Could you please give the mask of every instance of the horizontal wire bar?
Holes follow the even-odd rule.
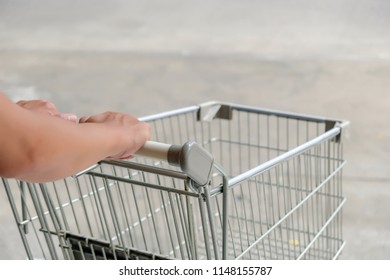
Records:
[[[182,190],[171,188],[153,184],[125,178],[115,176],[111,175],[93,172],[89,172],[88,174],[94,176],[102,178],[107,178],[107,179],[119,181],[135,185],[137,185],[151,188],[180,194],[190,196],[197,197],[200,195],[198,194]]]
[[[141,121],[147,122],[150,121],[160,120],[164,118],[175,116],[187,113],[195,112],[195,111],[199,110],[200,107],[198,106],[191,106],[183,108],[180,109],[172,110],[165,112],[151,115],[142,117],[138,119]]]
[[[335,127],[327,132],[289,151],[266,162],[235,177],[230,179],[228,182],[228,187],[231,188],[246,180],[251,177],[270,169],[275,166],[282,162],[294,157],[313,147],[318,145],[340,134],[341,128]]]

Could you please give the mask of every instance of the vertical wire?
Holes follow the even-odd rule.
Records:
[[[165,192],[161,191],[160,192],[160,196],[162,205],[161,207],[164,212],[164,215],[168,232],[169,238],[169,239],[171,243],[172,252],[175,258],[177,258],[176,248],[174,240],[173,232],[175,232],[171,228],[168,211],[168,203],[165,202],[164,195]],[[178,243],[180,247],[180,239],[178,242]]]
[[[327,217],[326,204],[321,193],[326,193],[328,185],[328,183],[326,183],[324,187],[317,194],[318,202],[319,200],[318,206],[318,210],[320,214],[321,219],[317,222],[319,222],[318,228],[319,230],[326,221],[327,221]],[[327,177],[326,174],[326,162],[324,162],[324,159],[326,155],[326,147],[325,142],[324,144],[320,144],[318,147],[319,151],[319,155],[318,159],[319,163],[319,171],[320,173],[318,179],[317,185],[321,184],[323,180]],[[324,238],[320,238],[312,245],[318,244],[317,246],[320,252],[325,250]],[[321,237],[323,234],[322,232]]]
[[[317,231],[321,228],[322,222],[324,219],[324,213],[322,208],[323,206],[321,199],[320,194],[317,192],[314,197],[315,201],[315,212],[317,216],[315,217],[316,225],[313,232],[313,235],[315,235]],[[315,169],[315,175],[316,173],[315,182],[315,186],[316,186],[320,185],[323,177],[322,170],[322,162],[321,158],[322,154],[322,145],[320,144],[315,147],[314,148],[316,152]],[[321,249],[321,243],[317,240],[313,245],[317,244],[319,252]],[[319,255],[318,251],[317,254]]]
[[[82,193],[81,186],[79,179],[80,178],[75,178],[74,182],[75,182],[77,190],[78,190],[81,201],[84,211],[85,218],[85,222],[88,228],[89,232],[90,235],[93,236],[93,232],[92,227],[88,213],[86,204]],[[87,196],[89,197],[89,195],[87,192]],[[88,199],[91,200],[91,198]],[[84,176],[86,176],[85,174]]]
[[[260,235],[258,238],[262,237],[263,233],[262,222],[262,216],[261,205],[260,192],[258,184],[258,176],[257,174],[255,178],[254,176],[255,182],[255,186],[257,202],[258,207],[256,212],[258,212],[253,215],[258,215],[258,219]],[[257,144],[256,142],[257,148],[257,160],[256,165],[260,165],[262,161],[261,160],[261,130],[260,114],[256,114],[256,134]],[[260,253],[261,247],[259,243],[256,247],[257,247],[257,251],[258,259],[261,259],[261,251]]]
[[[118,181],[120,180],[115,180],[115,182],[113,182],[113,187],[112,187],[114,190],[112,198],[115,203],[113,204],[117,218],[116,217],[116,222],[118,225],[119,233],[121,237],[122,243],[121,245],[124,249],[129,243],[127,237],[126,231],[130,230],[129,229],[126,225],[126,212],[124,208],[123,210],[124,204],[123,196],[124,198],[124,196],[121,189],[122,189],[123,184],[125,186],[127,185],[123,182]],[[127,173],[123,171],[123,169],[118,167],[112,166],[113,175],[119,179],[121,178],[125,178]]]
[[[248,181],[249,188],[248,189],[248,197],[250,201],[250,213],[252,222],[253,232],[253,241],[256,241],[258,237],[257,228],[257,223],[261,222],[260,221],[257,216],[256,213],[255,205],[258,205],[258,203],[256,203],[256,195],[251,195],[252,192],[250,191],[253,189],[257,191],[256,186],[251,185],[251,181]],[[259,257],[258,249],[257,251],[256,249],[257,255]],[[254,177],[254,182],[256,182],[256,177]]]
[[[96,200],[100,206],[98,209],[100,209],[99,214],[101,227],[102,229],[102,233],[104,237],[106,240],[110,240],[111,236],[110,229],[107,221],[106,214],[104,210],[105,209],[100,193],[98,184],[95,176],[93,176],[93,185],[95,189],[96,196]]]
[[[246,168],[246,170],[249,170],[252,166],[252,153],[251,153],[253,145],[251,139],[251,117],[250,113],[247,113],[247,119],[246,121],[247,125],[247,129],[248,145],[248,149],[247,153],[248,157],[248,165]]]
[[[228,186],[228,182],[226,176],[222,176],[224,177],[223,182],[223,222],[226,232],[228,228],[230,233],[231,238],[232,250],[232,254],[235,258],[236,252],[237,247],[234,239],[234,233],[232,217],[227,213],[231,206],[226,204],[233,200],[234,204],[234,196],[230,194],[232,194],[234,190],[233,189],[229,190]],[[233,142],[232,135],[232,126],[234,125],[234,121],[232,119],[228,124],[228,140],[229,138],[228,147],[229,152],[228,155],[228,161],[229,165],[228,176],[233,176],[233,149],[232,140]],[[224,236],[223,252],[225,252],[223,257],[227,257],[228,246],[227,233],[223,232]],[[226,241],[225,239],[226,236]]]
[[[180,116],[178,116],[175,118],[176,122],[177,129],[175,134],[171,134],[173,135],[177,135],[178,137],[178,143],[181,144],[187,141],[189,139],[184,138],[183,140],[184,135],[185,136],[183,132],[182,126],[180,124]],[[173,122],[172,124],[172,128],[175,130],[173,127]]]
[[[245,224],[245,228],[247,241],[247,245],[250,246],[250,240],[248,224],[248,220],[247,213],[246,204],[245,202],[246,198],[243,186],[244,182],[242,183],[240,185],[240,189],[242,200],[242,210],[244,217],[243,223]],[[242,170],[240,170],[240,173],[244,170],[248,169],[250,165],[250,130],[248,126],[247,137],[246,142],[242,142],[244,141],[240,136],[240,147],[245,145],[246,144],[247,145],[248,155],[248,166]],[[240,152],[240,158],[244,158],[244,154]],[[249,182],[247,181],[244,183],[248,184],[248,188],[247,188],[249,191]],[[249,255],[251,256],[252,251],[249,251]],[[248,118],[248,114],[246,114],[247,119]],[[241,126],[244,128],[244,125]],[[246,122],[249,123],[249,121]],[[241,159],[240,162],[242,162]],[[245,124],[245,119],[244,122]],[[240,124],[242,123],[241,121]]]
[[[112,189],[115,187],[111,187],[110,184],[109,180],[106,178],[104,178],[105,189],[106,193],[106,197],[108,205],[108,214],[115,233],[116,239],[117,239],[120,246],[124,246],[124,243],[120,228],[118,217],[116,211],[114,199],[113,200]],[[113,237],[111,234],[110,239],[110,243],[113,244]],[[115,182],[113,184],[115,185],[119,182]]]
[[[311,193],[312,189],[318,185],[318,168],[316,168],[318,161],[319,156],[316,150],[318,150],[318,147],[314,147],[307,151],[306,169],[307,171],[307,184],[309,193]],[[311,226],[308,231],[315,234],[319,227],[318,222],[319,217],[318,214],[318,207],[319,203],[318,198],[318,194],[315,194],[311,201],[310,200],[311,209],[307,209],[312,213],[311,217],[311,221],[312,222],[308,221]],[[310,242],[310,236],[309,234],[308,242]],[[318,126],[317,128],[317,135],[318,133]]]
[[[161,244],[159,232],[158,227],[156,222],[155,213],[153,207],[153,203],[151,202],[152,200],[150,196],[147,187],[145,190],[146,194],[148,209],[151,215],[153,230],[153,235],[157,244],[159,254],[160,252],[161,254]],[[144,181],[146,181],[145,175],[143,173]]]
[[[202,121],[201,120],[197,120],[196,112],[194,112],[191,114],[192,124],[192,128],[194,136],[194,138],[197,143],[201,143],[202,147],[204,145],[202,141],[201,135],[198,134],[201,134],[197,132],[200,130],[201,132],[201,125],[198,125],[202,123]],[[199,130],[198,128],[199,126]]]
[[[281,189],[280,180],[280,175],[281,177],[279,170],[280,165],[279,165],[275,167],[275,178],[276,198],[276,212],[277,218],[275,221],[279,222],[282,217],[281,213],[280,198],[280,187]],[[277,233],[278,235],[279,233],[279,240],[281,244],[282,257],[284,253],[283,231],[282,233],[282,231],[283,223],[279,225],[277,229],[275,229],[275,237]],[[276,247],[276,251],[278,251],[278,238],[276,238],[275,241]]]
[[[339,188],[338,189],[338,194],[341,200],[342,197],[343,199],[343,184],[342,179],[343,173],[343,169],[341,169],[340,172],[338,183]],[[342,212],[341,212],[339,216],[339,222],[338,229],[339,227],[338,237],[342,243],[343,233],[343,217]],[[343,144],[341,143],[339,144],[338,145],[338,160],[343,160]],[[342,209],[340,210],[342,211]],[[341,165],[341,162],[340,163]]]
[[[57,200],[58,207],[61,214],[62,221],[64,222],[64,226],[63,230],[70,230],[69,224],[68,224],[66,216],[64,209],[64,205],[61,200],[60,196],[57,190],[56,184],[57,183],[53,182],[53,188],[56,200]],[[65,188],[69,188],[68,187],[66,183],[66,179],[64,180],[65,184]],[[73,202],[71,201],[68,203],[70,204]]]
[[[338,214],[335,218],[335,220],[333,224],[333,231],[332,235],[333,239],[334,255],[338,252],[339,244],[338,246],[339,242],[340,238],[339,239],[338,233],[339,219],[341,214]],[[340,170],[338,174],[335,175],[334,182],[334,208],[335,210],[342,201],[341,197],[339,194],[339,181],[342,170]],[[338,152],[340,145],[335,139],[332,146],[333,148],[333,170],[337,169],[339,162],[339,156]]]
[[[247,245],[250,246],[250,240],[248,224],[248,220],[246,208],[246,202],[245,204],[246,197],[244,193],[243,186],[244,182],[240,184],[240,190],[242,199],[241,200],[241,204],[242,214],[244,215],[243,219],[243,223],[245,226],[245,230],[247,242]],[[249,251],[250,256],[251,255],[251,251]],[[249,184],[248,180],[246,183]]]
[[[249,208],[250,212],[250,218],[252,222],[253,232],[253,243],[257,238],[258,236],[257,231],[257,227],[256,225],[257,221],[255,213],[255,205],[258,205],[252,201],[256,199],[256,196],[252,196],[251,193],[253,188],[252,183],[251,185],[252,180],[256,180],[256,177],[255,177],[248,179],[248,183],[247,196],[249,200],[250,204]],[[252,166],[252,152],[256,151],[252,148],[256,146],[255,140],[251,141],[252,129],[251,129],[253,125],[251,127],[252,119],[248,112],[248,122],[247,120],[248,128],[248,137],[249,141],[248,142],[250,143],[248,151],[249,164],[248,169],[253,167]],[[256,135],[256,131],[252,132]],[[255,250],[251,250],[251,252],[253,251]],[[258,254],[258,249],[257,252]]]
[[[270,143],[270,122],[269,117],[270,119],[269,115],[266,116],[266,120],[267,138],[266,144],[267,150],[267,159],[265,160],[269,160],[271,159],[270,152],[271,148]]]
[[[175,135],[176,137],[178,133],[179,140],[178,138],[178,141],[182,142],[180,141],[181,137],[180,133],[181,132],[177,133],[176,134],[173,126],[173,117],[168,117],[167,121],[168,123],[168,127],[170,128],[170,132],[169,136],[172,137],[166,142],[175,142]]]
[[[89,175],[89,180],[90,184],[89,185],[91,189],[91,194],[93,197],[93,201],[91,198],[91,208],[96,210],[95,212],[94,210],[96,223],[98,234],[101,236],[105,236],[106,238],[106,231],[104,227],[103,219],[102,206],[100,203],[100,200],[98,196],[99,188],[97,184],[97,179],[96,177],[91,175],[90,177]],[[93,203],[94,200],[94,205]]]
[[[237,126],[238,142],[238,153],[239,161],[238,159],[239,165],[238,174],[241,174],[243,171],[242,164],[242,160],[240,160],[243,155],[242,148],[243,145],[241,144],[242,142],[242,137],[241,139],[242,134],[241,125],[241,111],[239,111],[237,115],[237,122],[238,128]]]
[[[340,182],[340,178],[342,171],[341,169],[340,172],[336,175],[335,180],[335,191],[334,189],[335,195],[335,205],[336,203],[335,209],[342,201],[341,197],[339,194]],[[337,252],[339,247],[340,236],[338,234],[338,230],[340,217],[343,213],[336,215],[336,220],[334,224],[334,234],[335,252]],[[334,146],[333,144],[334,160],[334,169],[338,168],[339,162],[339,153],[338,155],[339,148],[341,144],[335,141]]]
[[[282,243],[284,246],[282,245],[282,259],[286,259],[290,258],[290,236],[289,229],[290,231],[290,226],[289,224],[290,218],[287,218],[284,223],[285,225],[283,230],[283,227],[281,228],[282,234],[281,233],[282,238]],[[280,166],[281,171],[280,182],[282,190],[281,196],[282,198],[282,210],[283,216],[285,216],[288,211],[286,192],[286,184],[288,173],[287,175],[285,169],[285,165],[288,165],[288,161],[285,163],[281,163]]]
[[[266,199],[266,203],[264,204],[268,205],[269,209],[268,218],[269,216],[270,220],[268,220],[268,225],[272,225],[271,226],[275,223],[275,219],[273,205],[273,192],[272,181],[271,170],[269,170],[268,172],[267,170],[268,180],[268,185],[269,189],[268,196]],[[268,153],[267,160],[271,160],[271,149],[274,147],[271,147],[271,131],[270,133],[271,121],[269,115],[267,115],[267,141]],[[272,232],[274,235],[274,237],[276,240],[275,231],[271,232],[268,237],[269,241],[270,253],[270,258],[272,258],[272,252],[273,254],[272,245]],[[268,204],[267,202],[268,199]]]
[[[212,125],[214,128],[213,124],[217,121],[215,119],[207,123],[207,127],[208,129],[207,134],[208,132],[207,137],[208,135],[207,140],[208,141],[204,141],[202,144],[202,146],[205,146],[207,142],[211,143],[208,145],[210,146],[209,151],[212,154],[214,154],[214,151],[213,146],[211,142],[212,136]]]
[[[209,240],[211,239],[212,246],[214,250],[214,259],[218,260],[220,258],[218,255],[219,250],[218,249],[217,238],[215,230],[215,227],[213,213],[211,207],[210,194],[208,189],[204,187],[204,201],[203,203],[203,199],[200,195],[198,199],[202,225],[202,227],[204,231],[204,237],[206,248],[206,253],[207,259],[212,259],[212,255],[210,250],[211,244],[209,244]],[[207,213],[209,221],[211,237],[209,239],[208,235],[207,230],[207,224],[206,215],[204,212],[204,208],[206,208]]]
[[[285,208],[285,212],[288,212],[292,207],[292,200],[291,193],[292,185],[290,166],[290,162],[296,159],[294,158],[286,162],[285,171],[283,171],[284,177],[283,175],[284,196]],[[288,218],[286,221],[286,227],[287,245],[289,257],[293,254],[295,259],[296,251],[296,242],[294,230],[294,219]],[[289,128],[290,126],[290,119],[286,117],[286,146],[285,150],[288,151],[290,148],[290,137],[291,137]],[[293,249],[293,250],[291,249],[291,245]],[[294,250],[294,255],[292,251],[293,251]]]
[[[275,174],[274,175],[275,181],[274,183],[271,173],[273,171],[276,173],[277,172],[273,169],[272,169],[268,172],[270,185],[270,190],[269,195],[270,193],[270,200],[269,198],[270,204],[269,202],[270,207],[271,217],[271,225],[273,225],[275,224],[277,220],[275,212],[275,207],[277,207],[275,202],[276,200],[274,197],[274,192],[277,191],[277,187],[276,174]],[[274,240],[273,241],[275,248],[273,252],[274,254],[275,252],[275,257],[277,260],[277,246],[278,248],[277,239],[278,241],[277,233],[277,229],[273,230],[273,236]],[[275,182],[275,188],[273,186]]]
[[[258,213],[255,214],[258,215],[259,231],[260,231],[258,239],[263,237],[263,223],[262,212],[261,208],[263,203],[261,197],[261,183],[259,186],[259,180],[260,179],[256,178],[260,176],[258,174],[255,179],[255,184],[256,194],[258,209]],[[264,255],[265,254],[264,252],[265,250],[264,245],[264,241],[262,241],[263,247],[261,247],[261,243],[257,245],[258,249],[257,251],[258,255],[258,259],[261,259],[261,249]]]
[[[232,156],[233,158],[233,153],[232,140],[233,142],[232,135],[232,128],[234,121],[233,123],[233,120],[229,122],[228,131],[228,139],[230,140],[229,143],[229,162],[229,169],[228,174],[229,176],[233,176],[233,163]]]
[[[199,253],[197,245],[198,244],[197,235],[197,230],[195,225],[194,214],[194,204],[191,202],[189,197],[186,197],[187,206],[188,210],[187,214],[188,220],[189,239],[192,259],[196,259],[195,260],[199,258]],[[203,232],[206,233],[204,236],[206,252],[208,247],[209,241],[207,233],[207,224],[206,222],[204,226],[202,225]],[[202,209],[200,205],[198,206],[200,206],[199,210],[201,219],[205,220],[204,214],[202,218]],[[202,199],[200,198],[199,197],[198,202],[202,203]],[[208,255],[208,259],[210,259],[210,255]]]
[[[184,247],[186,248],[188,257],[193,259],[192,253],[193,251],[191,247],[192,241],[193,240],[190,240],[191,235],[190,232],[189,215],[189,205],[184,202],[183,203],[183,199],[182,195],[178,194],[174,194],[173,196],[175,197],[174,201],[176,202],[177,208],[176,206],[177,212],[177,216],[180,222],[181,227],[180,229],[182,234],[183,238]],[[179,223],[175,223],[175,225],[179,226]],[[187,214],[186,216],[186,211],[184,210],[187,210]]]
[[[178,215],[174,206],[172,195],[169,191],[168,193],[168,197],[170,202],[172,214],[173,222],[175,226],[176,233],[178,240],[179,249],[182,257],[182,259],[185,255],[183,250],[182,241],[185,242],[185,240],[182,240],[181,232],[179,228],[179,224]]]
[[[124,223],[126,227],[126,230],[128,233],[129,242],[132,247],[134,247],[134,243],[131,231],[132,227],[132,226],[129,222],[130,220],[127,209],[125,201],[130,202],[129,195],[127,191],[128,187],[127,186],[129,185],[124,184],[124,193],[122,190],[119,185],[118,188],[119,200],[122,211],[122,214],[124,219]],[[127,172],[129,175],[129,179],[131,179],[131,170],[127,168]]]
[[[324,196],[325,204],[326,209],[327,217],[331,216],[334,208],[333,206],[334,200],[334,195],[333,191],[334,185],[333,186],[334,180],[334,174],[325,187],[325,192]],[[331,141],[324,142],[325,154],[324,153],[325,168],[326,168],[325,173],[326,177],[330,176],[332,172],[331,151]],[[324,232],[325,236],[324,237],[324,252],[331,252],[332,248],[332,234],[333,222],[329,224]]]
[[[301,173],[302,175],[301,166],[301,156],[297,156],[297,163],[295,167],[293,167],[297,170],[294,172],[296,174],[295,183],[296,188],[295,193],[295,201],[297,205],[301,200],[302,186]],[[297,222],[297,226],[296,230],[298,237],[299,235],[299,240],[304,240],[304,242],[306,238],[306,234],[301,226],[303,219],[301,219],[302,213],[302,209],[298,208],[295,213],[296,214]],[[306,244],[306,242],[303,243]]]
[[[244,249],[242,234],[242,228],[240,220],[238,208],[236,200],[236,196],[234,193],[234,189],[232,189],[232,193],[233,206],[231,210],[235,211],[234,212],[231,216],[235,215],[234,219],[235,219],[238,226],[237,231],[238,236],[239,234],[239,239],[238,241],[241,249],[240,254]],[[234,235],[233,237],[233,243],[234,241]]]
[[[263,173],[262,172],[261,176],[263,184],[263,200],[266,225],[266,232],[271,225],[269,218],[267,201],[268,201],[266,190],[267,185],[270,184],[265,181],[265,174]],[[269,253],[271,254],[272,251],[270,239],[270,236],[269,233],[267,239],[269,240],[268,243],[269,244],[264,244],[265,246],[268,245]],[[264,252],[266,252],[266,248],[264,246]],[[269,171],[264,172],[268,174],[269,174]],[[265,256],[266,258],[266,253]]]
[[[329,199],[330,199],[331,203],[331,211],[333,212],[337,207],[338,199],[336,191],[337,178],[338,174],[335,174],[332,179],[331,182],[331,195]],[[337,251],[336,233],[335,220],[336,220],[338,215],[337,215],[331,225],[330,232],[330,236],[329,240],[330,244],[331,252],[335,252],[330,254],[334,255]],[[332,159],[329,159],[331,167],[330,172],[331,172],[337,168],[337,164],[335,160],[336,156],[335,151],[335,147],[336,143],[331,143],[333,142],[329,141],[329,147],[331,158]]]
[[[276,180],[275,178],[276,193],[277,209],[278,221],[282,218],[281,209],[281,205],[280,201],[281,197],[281,193],[280,190],[283,186],[281,183],[283,172],[279,172],[282,168],[282,163],[281,163],[275,167],[275,172]],[[280,145],[281,139],[280,117],[276,118],[277,123],[276,128],[277,126],[277,146],[278,154],[279,156],[282,152],[281,143]],[[284,246],[283,229],[283,225],[281,224],[278,228],[279,233],[280,237],[279,237],[281,244],[281,248],[282,254],[284,257]]]
[[[148,250],[148,244],[147,242],[144,228],[141,214],[139,204],[137,201],[137,197],[135,189],[134,184],[130,184],[131,186],[131,190],[134,198],[134,202],[133,200],[135,206],[137,218],[140,228],[140,229],[145,250]]]
[[[291,196],[290,198],[293,205],[297,205],[298,199],[297,195],[299,186],[299,182],[298,178],[300,175],[298,172],[299,167],[298,169],[300,158],[300,156],[298,156],[294,158],[292,167],[294,176],[293,178],[294,180],[294,189],[290,189]],[[300,245],[302,242],[304,245],[304,241],[299,230],[300,230],[299,213],[297,210],[294,214],[297,218],[296,219],[292,218],[293,222],[296,220],[296,223],[294,223],[294,228],[293,232],[294,240],[299,240]],[[299,124],[298,120],[295,120],[296,125],[295,138],[296,143],[295,147],[299,145]],[[296,248],[295,246],[295,250],[294,251],[296,255],[297,253]],[[298,256],[300,253],[300,251],[298,251]]]
[[[184,121],[182,121],[186,124],[184,125],[185,129],[185,133],[183,131],[183,134],[185,134],[185,138],[187,140],[191,140],[189,139],[194,137],[193,136],[192,137],[189,129],[190,127],[189,123],[190,124],[188,117],[189,117],[188,114],[185,114],[184,117]],[[196,139],[192,139],[195,141],[196,141]]]
[[[130,188],[129,184],[124,184],[123,182],[123,188],[119,187],[118,185],[118,189],[120,196],[120,201],[122,206],[123,212],[123,222],[126,228],[125,231],[127,231],[127,237],[129,241],[129,246],[133,247],[136,245],[135,244],[132,233],[133,231],[135,236],[135,230],[133,230],[134,227],[132,223],[132,216],[127,213],[133,211],[130,211],[131,205],[131,198],[132,196],[129,190]],[[123,176],[125,176],[130,179],[132,179],[133,175],[132,174],[132,170],[129,168],[125,168],[126,172],[123,173]]]

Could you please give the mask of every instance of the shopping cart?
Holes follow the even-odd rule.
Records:
[[[152,125],[153,140],[164,144],[151,154],[147,150],[143,155],[129,161],[103,161],[85,171],[64,180],[43,184],[35,184],[14,180],[2,179],[28,259],[270,259],[338,259],[345,243],[342,236],[342,209],[345,202],[342,192],[342,172],[345,162],[343,158],[342,135],[347,122],[317,117],[216,102],[209,102],[197,106],[193,106],[141,118]]]

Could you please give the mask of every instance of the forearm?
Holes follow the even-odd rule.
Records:
[[[1,131],[6,131],[7,135],[1,135],[0,144],[1,153],[0,164],[0,176],[17,178],[23,180],[36,182],[51,181],[71,175],[90,166],[100,160],[121,153],[127,145],[132,148],[127,152],[132,153],[141,147],[148,136],[138,134],[144,131],[136,126],[125,129],[120,127],[103,123],[71,123],[58,118],[10,106],[12,108],[1,113],[0,126]],[[138,137],[130,137],[137,133]]]
[[[89,124],[74,124],[55,118],[41,114],[35,114],[28,112],[28,118],[22,123],[14,119],[13,124],[19,128],[8,135],[9,139],[5,142],[4,146],[8,151],[2,154],[2,166],[6,176],[13,177],[29,181],[50,181],[70,175],[110,155],[115,145],[115,139],[104,133],[99,125]]]
[[[28,156],[23,168],[17,177],[27,181],[51,181],[71,175],[117,152],[120,143],[117,143],[115,132],[111,131],[100,124],[74,124],[53,118],[46,118],[45,122],[40,121],[39,127],[31,128],[31,133],[35,135],[25,147],[25,150],[20,151],[19,158],[23,159],[26,154]],[[42,134],[42,127],[47,131]]]

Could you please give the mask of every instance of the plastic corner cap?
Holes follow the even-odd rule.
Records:
[[[185,173],[196,183],[200,186],[206,185],[209,181],[214,161],[213,156],[206,150],[194,141],[189,141],[184,144],[182,150],[180,161],[180,167],[184,173]]]

